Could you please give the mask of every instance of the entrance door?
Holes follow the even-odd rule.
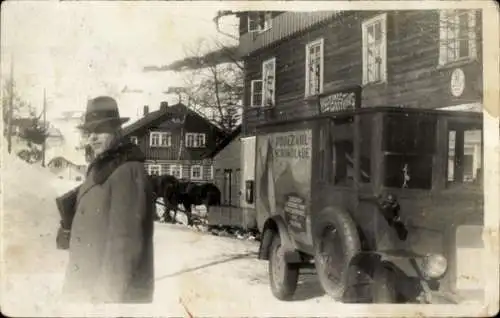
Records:
[[[223,204],[227,205],[231,205],[231,193],[232,183],[231,185],[232,179],[232,169],[224,169],[223,187],[222,200]]]

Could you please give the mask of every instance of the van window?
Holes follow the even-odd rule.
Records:
[[[360,120],[359,124],[360,130],[360,163],[359,180],[363,183],[370,183],[371,177],[371,161],[372,141],[371,139],[373,134],[372,129],[372,125],[373,115],[369,114],[361,114],[359,116]]]
[[[475,127],[465,127],[467,126],[458,127],[450,122],[450,129],[448,132],[448,153],[447,176],[447,181],[450,183],[480,183],[482,179],[482,130]]]
[[[391,114],[385,116],[384,121],[383,143],[384,165],[385,172],[384,179],[384,185],[388,187],[422,189],[430,189],[432,186],[432,175],[433,157],[435,152],[436,134],[436,118],[428,115]]]

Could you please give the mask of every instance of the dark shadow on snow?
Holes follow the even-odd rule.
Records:
[[[204,264],[194,267],[185,269],[169,274],[161,276],[155,279],[155,281],[160,281],[160,280],[176,276],[190,272],[192,272],[209,267],[236,260],[241,259],[252,257],[256,257],[257,253],[255,252],[248,252],[250,253],[238,254],[234,255],[230,257],[215,261]]]
[[[306,269],[302,269],[300,273],[298,285],[292,301],[300,301],[323,297],[325,293],[318,279],[317,275],[314,270]]]

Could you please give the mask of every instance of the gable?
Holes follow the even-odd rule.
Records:
[[[226,136],[222,130],[208,120],[189,108],[185,104],[179,103],[168,107],[166,110],[158,110],[150,113],[144,117],[124,128],[124,135],[128,136],[132,134],[141,134],[146,131],[151,129],[168,130],[176,130],[184,127],[189,131],[195,131],[209,133],[211,132],[218,141]]]

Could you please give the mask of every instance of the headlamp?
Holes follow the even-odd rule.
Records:
[[[421,266],[421,270],[423,275],[428,278],[432,279],[436,279],[442,277],[446,272],[448,267],[447,260],[443,255],[439,254],[427,254],[423,259]]]

